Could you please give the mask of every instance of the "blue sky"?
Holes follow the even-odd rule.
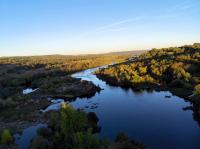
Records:
[[[173,46],[178,46],[186,44],[191,44],[195,42],[200,42],[200,0],[135,0],[0,0],[0,56],[21,55],[33,55],[56,54],[76,54],[99,53],[103,53],[112,51],[133,50],[146,49]]]

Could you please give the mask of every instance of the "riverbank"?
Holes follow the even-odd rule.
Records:
[[[57,148],[58,145],[60,149],[70,148],[97,149],[110,149],[115,148],[120,145],[120,148],[143,149],[144,149],[144,145],[135,141],[129,139],[126,135],[122,134],[120,134],[116,137],[116,141],[115,142],[103,139],[98,138],[96,135],[97,134],[101,131],[101,127],[98,124],[99,119],[98,118],[94,112],[91,112],[87,113],[80,110],[76,110],[69,104],[62,103],[59,111],[52,111],[47,127],[42,127],[38,129],[36,138],[35,136],[30,144],[30,148],[39,148],[41,145],[46,147],[47,148]]]
[[[63,98],[66,100],[73,100],[78,97],[90,97],[101,90],[99,87],[94,85],[93,83],[74,78],[70,76],[73,73],[86,69],[99,66],[110,63],[114,61],[121,61],[129,57],[130,54],[115,55],[109,54],[101,54],[99,55],[68,56],[55,55],[45,56],[17,57],[6,57],[0,58],[0,121],[2,122],[0,125],[0,129],[5,128],[13,123],[12,125],[18,124],[17,120],[18,121],[38,121],[43,118],[40,113],[40,109],[44,109],[52,103],[46,99],[50,97],[55,98]]]
[[[186,100],[192,102],[193,106],[192,110],[194,111],[197,120],[200,121],[200,95],[199,91],[200,81],[200,64],[199,60],[200,56],[199,54],[200,50],[200,44],[190,45],[186,46],[162,49],[154,49],[143,54],[126,62],[109,67],[105,69],[102,69],[96,72],[99,79],[101,79],[111,85],[118,86],[126,88],[131,88],[138,91],[143,90],[170,91],[174,95],[178,96]]]
[[[101,90],[98,86],[95,86],[92,82],[84,81],[80,79],[76,78],[72,78],[70,75],[75,72],[109,63],[113,61],[120,61],[127,58],[129,54],[121,55],[104,55],[75,56],[50,56],[16,57],[10,57],[0,58],[0,135],[3,130],[8,129],[14,134],[19,132],[30,126],[39,124],[40,123],[47,123],[48,119],[48,112],[44,114],[42,110],[47,108],[53,103],[47,98],[62,98],[66,101],[72,101],[79,97],[90,97],[94,95]]]
[[[173,147],[182,146],[198,146],[198,143],[194,145],[193,139],[195,134],[198,132],[199,128],[196,124],[192,117],[192,113],[188,111],[190,104],[166,91],[166,92],[149,91],[137,92],[129,89],[125,89],[118,87],[113,87],[108,85],[103,81],[99,80],[93,72],[99,69],[98,68],[82,71],[82,72],[73,74],[72,77],[93,82],[97,86],[103,89],[100,93],[90,98],[78,98],[75,100],[67,102],[71,104],[76,109],[80,109],[87,112],[95,112],[99,120],[98,124],[102,127],[101,132],[98,134],[101,139],[107,138],[113,140],[119,132],[125,132],[126,135],[132,139],[135,139],[146,144],[147,147],[151,149],[158,148],[158,147],[166,149]],[[21,145],[25,144],[29,144],[26,139],[26,135],[22,135],[20,138]],[[25,131],[31,129],[31,134],[37,133],[36,132],[35,128],[29,127],[23,131]],[[169,130],[176,134],[176,138],[168,136]],[[56,103],[60,101],[60,99],[53,99],[53,103]],[[155,132],[161,132],[158,138]],[[161,139],[163,143],[159,145],[158,140]],[[179,132],[183,132],[185,133],[179,136]],[[48,117],[50,112],[46,112],[46,113]],[[98,105],[93,109],[93,105]],[[32,93],[36,94],[38,90]],[[164,123],[167,119],[168,123]],[[48,110],[51,110],[50,106]],[[183,135],[187,133],[187,136]],[[59,107],[56,109],[60,109]]]
[[[140,92],[129,89],[125,89],[118,87],[113,87],[98,79],[93,73],[95,71],[99,68],[95,68],[76,73],[72,75],[73,79],[68,77],[68,81],[76,79],[76,80],[82,82],[88,81],[103,89],[100,94],[96,94],[88,99],[89,98],[77,98],[74,100],[67,102],[71,104],[76,109],[82,110],[86,112],[92,112],[96,113],[99,120],[99,124],[102,128],[99,134],[100,138],[105,138],[114,139],[117,133],[122,131],[126,133],[129,138],[135,139],[146,144],[148,148],[152,149],[157,148],[161,148],[166,149],[174,147],[186,146],[191,148],[191,146],[195,147],[199,146],[198,142],[194,143],[193,139],[196,135],[199,129],[194,120],[190,111],[190,103],[186,102],[177,96],[173,96],[170,92],[164,91],[145,91]],[[26,95],[27,96],[35,95],[43,93],[45,95],[56,95],[50,91],[42,92],[41,87],[39,87],[36,91]],[[58,79],[50,79],[50,77],[47,77],[45,83],[41,80],[42,84],[48,84],[50,81],[53,87]],[[61,79],[59,85],[53,89],[54,91],[61,86],[67,86],[71,83],[65,83],[64,79]],[[172,134],[177,136],[173,138],[169,131],[174,133]],[[60,100],[61,99],[54,98],[53,101]],[[98,105],[94,108],[89,108],[94,105]],[[161,140],[162,144],[160,144],[158,140]],[[26,139],[22,140],[22,144]],[[84,90],[85,85],[82,85]],[[49,80],[55,80],[52,82]],[[65,95],[71,95],[68,93]],[[47,115],[50,112],[46,112]],[[183,132],[180,136],[180,132]]]
[[[183,98],[178,97],[174,95],[168,91],[161,91],[160,87],[157,88],[157,90],[150,89],[141,91],[129,88],[123,88],[115,86],[111,86],[98,78],[93,72],[99,69],[94,69],[81,72],[75,75],[75,76],[84,80],[88,80],[93,82],[98,85],[103,89],[100,94],[97,94],[93,97],[88,100],[86,99],[78,99],[71,103],[77,108],[82,108],[86,111],[95,111],[100,120],[102,128],[100,135],[103,138],[107,137],[112,138],[115,136],[116,132],[120,130],[124,132],[133,138],[146,144],[147,148],[153,149],[156,148],[174,148],[182,146],[187,146],[188,148],[200,146],[196,141],[196,145],[192,138],[194,138],[195,134],[199,132],[199,127],[196,121],[195,117],[195,113],[192,113],[192,106],[190,102],[186,102]],[[98,103],[98,107],[94,109],[86,108],[90,107],[91,103]],[[158,140],[162,140],[162,144],[158,144]],[[191,139],[186,139],[190,135]],[[173,136],[169,132],[173,132]],[[180,132],[182,132],[180,137]],[[175,135],[177,137],[172,137]]]
[[[51,103],[48,99],[49,97],[58,98],[56,97],[62,98],[66,100],[73,100],[78,97],[88,97],[94,95],[95,93],[100,91],[100,88],[94,85],[93,83],[85,81],[81,81],[80,79],[75,79],[67,78],[68,81],[64,81],[61,79],[63,81],[62,84],[57,84],[54,86],[60,86],[53,92],[49,91],[44,93],[44,89],[40,89],[40,88],[36,91],[27,95],[21,95],[20,98],[22,98],[16,105],[15,107],[6,108],[5,110],[1,110],[0,126],[0,130],[2,130],[6,128],[10,128],[11,129],[13,133],[21,130],[29,125],[31,125],[37,123],[45,122],[47,121],[45,115],[39,110],[44,109],[50,105],[51,105]]]
[[[189,102],[192,104],[187,110],[191,110],[193,111],[193,115],[194,119],[199,123],[200,126],[200,96],[198,95],[194,95],[194,91],[192,89],[184,88],[182,84],[181,87],[173,87],[169,85],[163,84],[144,83],[142,84],[132,84],[129,82],[120,82],[113,77],[109,77],[108,75],[100,74],[97,73],[96,76],[100,79],[104,81],[108,84],[115,87],[119,86],[125,89],[129,89],[130,88],[135,91],[138,92],[138,91],[141,92],[145,90],[150,91],[169,91],[173,94],[172,95],[180,97]],[[171,98],[171,96],[166,96],[166,98]]]

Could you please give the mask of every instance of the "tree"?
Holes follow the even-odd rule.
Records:
[[[8,144],[12,142],[12,136],[9,130],[8,129],[4,129],[1,135],[1,144]]]
[[[196,95],[200,95],[200,84],[199,84],[195,86],[195,93]]]

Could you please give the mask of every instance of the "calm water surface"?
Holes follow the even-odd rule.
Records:
[[[79,108],[83,108],[87,111],[92,111],[96,113],[99,118],[99,123],[102,128],[100,136],[104,138],[114,138],[119,131],[124,132],[130,137],[142,142],[146,144],[148,149],[200,149],[200,130],[199,126],[195,120],[194,122],[192,115],[192,111],[184,111],[183,108],[189,106],[191,104],[176,96],[172,96],[171,92],[166,91],[156,92],[158,91],[146,92],[148,91],[140,92],[135,92],[130,89],[126,90],[119,87],[113,87],[100,80],[94,75],[93,76],[92,72],[97,69],[91,69],[72,75],[73,77],[80,78],[84,80],[91,81],[97,85],[104,89],[100,93],[89,99],[86,98],[78,99],[72,103],[74,107]],[[170,98],[165,98],[166,94],[173,97]],[[97,103],[97,108],[93,109],[93,108]]]
[[[37,129],[43,127],[47,127],[47,125],[45,124],[39,124],[32,126],[25,129],[24,130],[22,134],[15,134],[15,136],[14,134],[15,142],[20,148],[21,149],[27,149],[29,146],[31,141],[37,134]]]
[[[113,87],[98,79],[92,72],[93,72],[99,68],[86,70],[78,73],[73,74],[72,77],[79,78],[83,80],[91,81],[95,84],[100,86],[103,90],[91,98],[79,98],[71,103],[75,108],[79,108],[83,109],[88,112],[95,112],[99,119],[99,124],[102,128],[99,137],[105,138],[114,139],[118,132],[124,132],[130,137],[147,145],[147,149],[200,149],[200,130],[199,126],[195,120],[194,122],[192,115],[192,111],[184,111],[183,108],[191,105],[189,102],[186,102],[182,99],[176,96],[172,96],[170,92],[166,91],[159,92],[155,91],[149,92],[145,91],[143,92],[135,92],[130,89],[126,90],[119,87]],[[164,98],[170,94],[171,98]],[[54,109],[59,106],[56,105],[52,108]]]

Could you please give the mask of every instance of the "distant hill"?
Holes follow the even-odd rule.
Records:
[[[147,51],[145,50],[135,50],[131,51],[123,51],[115,52],[105,53],[108,54],[113,54],[116,55],[114,54],[119,55],[128,55],[126,54],[135,55],[139,55]]]
[[[72,57],[87,56],[91,56],[106,55],[139,55],[147,51],[148,50],[135,50],[131,51],[126,51],[110,52],[106,53],[92,54],[84,54],[72,55],[58,54],[42,55],[37,55],[27,56],[29,55],[25,56],[0,56],[0,58],[9,58],[13,57],[11,58],[15,57],[19,58],[30,57],[64,57],[62,56]]]

